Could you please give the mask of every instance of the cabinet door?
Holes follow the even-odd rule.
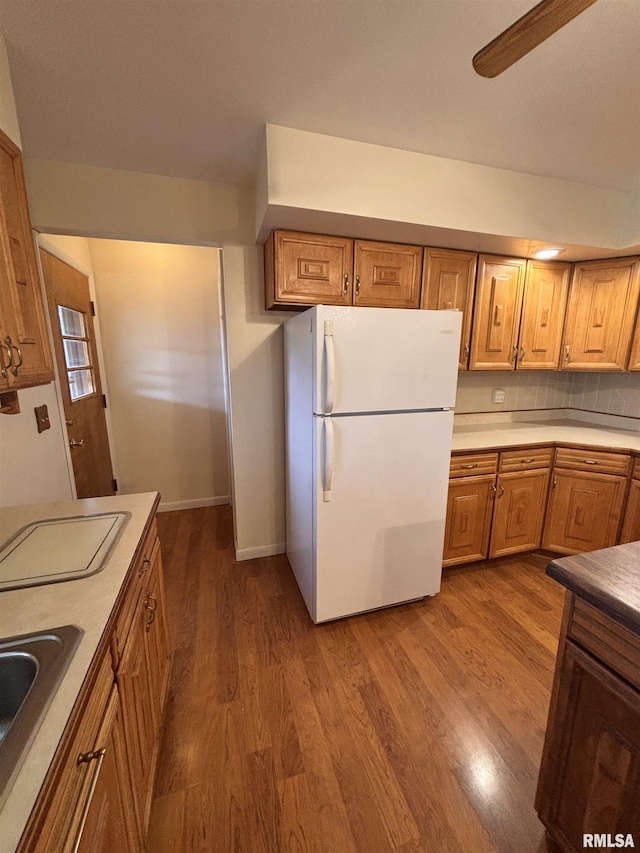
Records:
[[[637,795],[640,776],[640,694],[568,640],[557,672],[557,700],[549,718],[545,754],[538,785],[537,806],[540,818],[565,851],[583,851],[583,833],[609,834],[615,839],[616,834],[640,833],[640,800]]]
[[[352,299],[353,239],[284,231],[274,231],[265,244],[265,277],[266,307],[324,304],[337,305],[351,305]]]
[[[101,765],[93,768],[97,781],[90,800],[83,809],[79,824],[79,844],[71,849],[76,853],[132,853],[141,850],[137,829],[124,742],[123,726],[117,689],[114,684],[94,750],[105,750]]]
[[[146,644],[152,702],[153,709],[158,719],[158,731],[160,724],[168,685],[170,657],[166,615],[163,590],[163,580],[160,541],[156,540],[151,559],[151,566],[148,579],[148,588],[145,602],[146,616]]]
[[[633,338],[631,352],[629,362],[629,371],[640,371],[640,313],[638,317]]]
[[[542,469],[524,473],[516,472],[498,475],[494,514],[491,531],[490,558],[532,550],[540,546],[541,542],[550,473],[549,470]]]
[[[495,474],[464,478],[451,480],[449,484],[443,558],[443,566],[448,566],[485,559],[488,555],[489,533],[495,493]]]
[[[623,524],[621,535],[619,540],[620,544],[638,541],[640,540],[640,480],[632,480],[630,485],[625,507]]]
[[[519,344],[518,369],[558,369],[560,356],[571,265],[567,264],[538,261],[528,261],[526,274]]]
[[[122,714],[129,773],[131,780],[139,839],[144,844],[148,822],[150,801],[153,784],[153,768],[159,722],[153,699],[146,637],[147,611],[145,606],[147,601],[146,590],[142,590],[116,678],[122,703]]]
[[[376,242],[355,241],[354,274],[354,304],[361,306],[377,307],[418,308],[420,301],[420,289],[422,270],[423,247]]]
[[[515,365],[525,272],[527,262],[522,260],[480,255],[472,330],[471,354],[469,366],[471,370],[499,370],[514,369]]]
[[[8,385],[16,389],[51,382],[53,378],[53,368],[27,202],[20,149],[0,130],[0,267],[0,332],[3,348],[0,352],[6,366],[8,359],[7,345],[11,350],[14,365],[8,369]]]
[[[555,468],[553,477],[543,543],[544,548],[566,554],[571,554],[609,547],[616,544],[619,525],[627,482],[626,477],[603,474],[570,472]]]
[[[472,313],[477,261],[477,255],[472,253],[438,249],[425,249],[421,308],[431,310],[457,309],[463,312],[463,318],[459,364],[459,369],[467,369],[469,362]]]
[[[627,364],[640,286],[640,263],[637,258],[590,262],[576,265],[569,294],[567,320],[562,361],[562,368],[570,370],[624,370]]]

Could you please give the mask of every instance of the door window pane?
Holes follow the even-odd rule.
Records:
[[[58,313],[61,331],[63,337],[67,337],[82,338],[86,337],[85,332],[85,325],[83,313],[63,306],[58,306]]]
[[[65,360],[68,368],[86,367],[90,367],[89,351],[87,342],[83,340],[77,340],[63,339]]]
[[[71,399],[72,401],[91,395],[95,390],[91,369],[83,369],[81,370],[68,371],[68,377]]]

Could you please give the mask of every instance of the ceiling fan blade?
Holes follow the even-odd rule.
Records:
[[[491,78],[497,76],[594,3],[597,0],[543,0],[478,52],[473,59],[473,67],[480,76]]]

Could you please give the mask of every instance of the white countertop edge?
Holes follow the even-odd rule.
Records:
[[[473,450],[543,443],[570,443],[630,450],[640,451],[640,419],[584,412],[570,409],[546,410],[454,415],[452,451]]]
[[[21,837],[109,618],[153,508],[158,493],[149,493],[2,508],[0,512],[0,543],[4,543],[23,526],[37,520],[120,510],[131,514],[103,570],[89,577],[35,587],[0,592],[0,636],[7,637],[41,631],[69,624],[75,625],[84,631],[83,636],[29,750],[0,813],[0,853],[14,853]]]

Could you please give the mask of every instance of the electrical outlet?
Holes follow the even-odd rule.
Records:
[[[504,404],[506,397],[506,393],[504,389],[494,388],[492,392],[492,404]]]

